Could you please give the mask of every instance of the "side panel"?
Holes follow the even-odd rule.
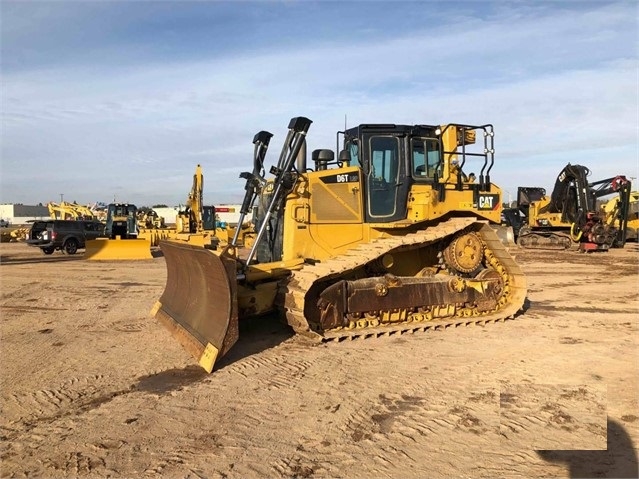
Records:
[[[363,239],[363,226],[362,171],[357,167],[346,167],[307,173],[287,200],[285,217],[284,254],[283,259],[288,260],[301,257],[321,260],[343,251],[360,243]]]
[[[310,224],[347,223],[362,224],[362,183],[361,172],[359,168],[353,167],[318,172],[309,176],[309,186],[310,200],[308,201],[310,217],[308,219]]]
[[[550,197],[544,196],[543,198],[530,204],[528,216],[528,224],[532,229],[543,228],[570,228],[571,224],[563,221],[561,212],[543,212],[547,210],[550,203]]]
[[[460,191],[455,189],[446,189],[445,201],[439,201],[438,194],[430,185],[414,183],[408,198],[408,220],[414,223],[422,222],[440,218],[452,212],[467,212],[494,223],[500,223],[502,207],[502,193],[500,188],[493,184],[488,192],[477,192],[472,189],[464,189]]]

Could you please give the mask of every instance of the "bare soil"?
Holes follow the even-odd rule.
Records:
[[[22,243],[0,243],[0,319],[1,477],[177,477],[181,478],[316,477],[636,477],[639,416],[638,314],[639,310],[639,250],[636,243],[605,253],[511,251],[528,276],[529,289],[526,310],[513,321],[441,331],[316,345],[296,336],[275,315],[243,323],[239,342],[209,376],[202,371],[174,339],[148,313],[163,291],[166,274],[163,257],[143,261],[93,262],[57,253],[48,257]]]

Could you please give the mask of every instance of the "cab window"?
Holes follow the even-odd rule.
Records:
[[[432,181],[435,177],[436,172],[440,158],[439,141],[435,139],[412,138],[411,144],[412,175],[414,179],[419,180]]]
[[[398,169],[398,143],[396,138],[392,137],[373,137],[371,140],[371,173],[374,178],[390,183],[395,183]]]
[[[350,141],[345,145],[345,149],[349,152],[350,156],[350,166],[354,166],[361,167],[362,165],[360,158],[358,143],[354,141]]]

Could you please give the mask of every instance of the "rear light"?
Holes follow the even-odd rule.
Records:
[[[51,240],[55,240],[55,239],[57,235],[57,233],[52,231],[51,234]]]

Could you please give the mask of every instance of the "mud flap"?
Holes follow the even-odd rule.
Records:
[[[239,338],[236,271],[236,263],[233,259],[215,254],[207,249],[177,241],[160,241],[160,247],[164,255],[167,267],[167,277],[165,290],[151,312],[176,338],[189,353],[193,355],[207,372],[211,372],[217,359],[223,357]]]
[[[99,238],[92,240],[87,240],[85,248],[84,259],[93,260],[129,260],[152,259],[151,250],[151,242],[147,239],[115,239]]]

